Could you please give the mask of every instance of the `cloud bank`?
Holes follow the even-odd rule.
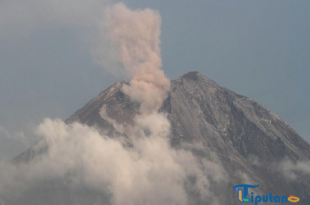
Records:
[[[210,196],[210,183],[207,177],[211,173],[215,176],[214,165],[221,166],[216,163],[206,160],[199,161],[191,152],[182,149],[178,150],[171,148],[167,136],[170,128],[164,126],[162,130],[154,129],[146,136],[142,130],[138,131],[139,136],[131,136],[132,146],[123,145],[122,140],[117,140],[109,137],[100,135],[97,130],[77,123],[67,125],[60,120],[53,120],[47,119],[37,128],[37,134],[43,137],[38,145],[33,149],[40,150],[48,144],[48,149],[45,154],[29,162],[18,165],[8,165],[2,168],[0,178],[0,196],[3,201],[9,201],[26,191],[33,184],[40,183],[41,180],[47,181],[59,179],[65,181],[69,181],[71,185],[76,187],[84,186],[112,196],[110,204],[120,205],[159,204],[188,204],[188,195],[185,184],[190,177],[195,177],[197,182],[187,187],[191,190],[197,192],[202,199],[208,200]],[[165,121],[164,116],[157,116]],[[145,124],[140,128],[146,128]]]

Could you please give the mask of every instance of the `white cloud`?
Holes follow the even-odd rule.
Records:
[[[26,147],[29,147],[31,143],[31,140],[25,136],[24,132],[20,131],[14,132],[8,130],[1,126],[0,127],[0,139],[3,138],[5,138],[19,143]]]
[[[286,159],[281,162],[279,168],[277,169],[284,174],[288,179],[295,180],[297,177],[298,179],[299,174],[303,174],[310,175],[310,161],[299,161],[295,163],[294,163],[290,160]]]
[[[46,119],[38,128],[37,133],[44,138],[35,149],[39,149],[47,144],[49,148],[47,153],[26,164],[6,166],[0,173],[0,196],[16,196],[15,194],[21,192],[29,186],[26,185],[39,182],[40,180],[59,179],[63,179],[69,177],[74,186],[83,185],[96,190],[113,194],[112,203],[116,205],[163,204],[187,204],[187,193],[184,187],[185,182],[190,176],[194,176],[198,179],[191,188],[199,192],[204,200],[208,200],[210,196],[208,175],[219,175],[214,171],[221,166],[216,163],[205,160],[201,162],[190,152],[182,149],[177,150],[170,147],[167,136],[169,127],[159,127],[150,131],[151,135],[146,136],[143,132],[145,125],[141,127],[141,130],[136,129],[136,133],[140,133],[139,137],[131,136],[132,146],[127,146],[122,144],[122,140],[113,139],[106,136],[101,136],[95,129],[77,123],[70,125],[66,125],[63,121]]]

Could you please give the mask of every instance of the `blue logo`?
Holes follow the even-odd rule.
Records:
[[[281,199],[280,196],[275,195],[274,197],[271,192],[267,195],[260,196],[260,195],[255,196],[255,199],[252,191],[251,193],[251,197],[249,198],[247,198],[249,190],[247,189],[252,188],[257,188],[259,185],[260,184],[256,185],[240,184],[233,187],[233,188],[237,194],[237,198],[240,202],[245,203],[249,203],[249,202],[253,203],[254,201],[255,205],[256,205],[261,202],[267,203],[269,200],[269,202],[280,203],[286,203],[289,201],[295,203],[299,201],[299,198],[292,195],[290,195],[290,197],[283,195]]]

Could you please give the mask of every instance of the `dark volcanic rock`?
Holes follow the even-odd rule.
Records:
[[[287,124],[276,115],[254,101],[231,91],[218,85],[212,80],[197,72],[189,72],[178,79],[172,81],[171,90],[167,99],[164,103],[161,112],[166,112],[171,123],[171,145],[177,148],[184,143],[198,143],[204,146],[205,152],[215,152],[229,175],[229,181],[222,192],[226,198],[223,204],[238,204],[232,189],[233,186],[242,182],[260,184],[260,193],[265,194],[270,192],[281,195],[295,195],[301,198],[300,204],[304,205],[309,204],[309,193],[310,189],[309,176],[301,176],[294,180],[286,179],[284,174],[278,169],[279,163],[284,160],[289,160],[294,163],[310,159],[310,145],[304,140]],[[131,102],[121,91],[124,82],[118,82],[101,93],[73,115],[67,119],[65,123],[71,123],[76,121],[105,130],[113,131],[111,124],[105,119],[106,115],[122,125],[133,123],[132,119],[136,115],[139,105]],[[31,149],[17,158],[19,163],[23,157],[33,155]]]

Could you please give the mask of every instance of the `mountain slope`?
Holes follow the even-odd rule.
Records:
[[[219,86],[215,82],[196,72],[191,72],[172,82],[171,91],[161,110],[163,112],[167,112],[172,125],[173,135],[171,136],[172,144],[178,144],[183,141],[196,141],[213,143],[212,146],[217,141],[229,145],[235,149],[244,157],[251,155],[256,155],[261,159],[268,162],[277,161],[286,157],[295,161],[309,159],[310,153],[309,144],[304,140],[287,124],[276,115],[254,101],[246,97],[237,94],[225,88]],[[123,82],[118,82],[100,94],[72,116],[66,120],[67,124],[76,121],[92,126],[105,127],[109,127],[109,122],[105,119],[104,114],[122,124],[127,123],[131,123],[133,118],[137,112],[138,105],[133,103],[122,93],[121,89]]]
[[[308,197],[309,184],[305,184],[300,181],[290,181],[280,174],[278,168],[280,161],[289,160],[293,162],[310,160],[310,145],[304,140],[287,124],[276,115],[254,101],[246,97],[237,94],[229,90],[218,85],[213,81],[205,76],[197,72],[189,72],[178,79],[172,81],[171,91],[161,110],[163,112],[167,112],[172,126],[171,144],[176,147],[185,142],[192,142],[204,144],[205,149],[211,150],[218,154],[226,169],[230,175],[231,179],[242,172],[254,181],[259,182],[266,192],[272,191],[279,194],[287,193],[299,195],[307,201]],[[122,83],[119,82],[102,93],[68,119],[67,122],[78,121],[92,126],[105,127],[112,127],[100,114],[103,107],[106,111],[107,115],[120,123],[130,122],[136,112],[138,106],[131,103],[121,91],[121,87]],[[235,177],[236,183],[241,178]]]
[[[288,125],[276,115],[254,101],[231,91],[218,85],[212,80],[197,72],[190,72],[171,82],[171,91],[160,111],[168,114],[168,118],[171,123],[171,135],[170,140],[172,147],[177,148],[193,145],[192,151],[200,158],[206,158],[214,154],[224,167],[229,179],[223,186],[213,186],[222,200],[222,204],[239,204],[231,187],[241,183],[260,184],[259,192],[266,194],[270,192],[280,195],[294,195],[301,198],[300,204],[309,204],[309,198],[310,184],[308,175],[297,170],[297,177],[289,180],[283,171],[285,162],[289,161],[293,164],[310,160],[310,145],[304,140]],[[116,132],[113,128],[111,119],[120,124],[126,126],[133,123],[133,118],[138,112],[138,104],[130,102],[129,98],[122,93],[122,85],[126,82],[117,82],[99,95],[65,121],[67,123],[78,122],[96,127],[103,131],[110,133]],[[14,160],[19,163],[33,158],[36,154],[31,149]],[[200,202],[193,202],[193,204],[200,204]]]

